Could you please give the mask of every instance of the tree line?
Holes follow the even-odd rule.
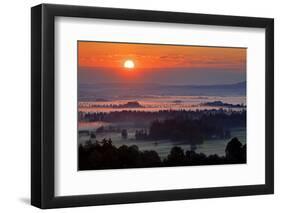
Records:
[[[111,139],[104,139],[101,141],[97,141],[94,143],[88,142],[84,145],[79,145],[78,156],[78,169],[81,170],[115,169],[128,168],[137,168],[158,167],[181,166],[204,165],[231,164],[246,163],[246,145],[242,145],[240,141],[235,137],[229,141],[225,149],[225,156],[218,156],[217,154],[209,155],[208,156],[202,153],[198,153],[189,150],[185,152],[181,147],[177,146],[172,147],[167,157],[162,160],[161,159],[156,151],[152,150],[141,151],[136,145],[129,146],[125,145],[118,147],[114,146]]]
[[[150,122],[154,120],[160,120],[173,118],[178,119],[178,118],[183,119],[206,119],[206,120],[210,119],[220,121],[225,123],[229,126],[240,125],[238,126],[245,125],[246,115],[246,110],[238,111],[225,110],[221,109],[201,110],[182,110],[161,110],[153,112],[151,111],[139,111],[129,110],[106,112],[79,112],[79,121],[92,122],[100,121],[109,122],[137,122],[135,121],[142,122]]]
[[[204,140],[213,139],[229,139],[231,135],[230,131],[221,124],[214,121],[207,121],[203,119],[185,119],[180,118],[176,119],[168,119],[161,121],[157,120],[152,122],[149,128],[148,138],[152,140],[158,140],[167,139],[173,141],[180,141],[189,144],[202,144]]]

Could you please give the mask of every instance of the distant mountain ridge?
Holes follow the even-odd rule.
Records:
[[[146,83],[142,84],[126,83],[110,83],[88,84],[79,84],[79,100],[84,101],[93,101],[99,98],[108,98],[110,99],[115,98],[119,98],[129,96],[136,96],[134,97],[143,96],[181,96],[246,96],[246,81],[231,84],[211,85],[170,85],[152,84]]]
[[[197,88],[223,88],[221,87],[226,88],[246,88],[246,81],[242,81],[244,82],[240,82],[231,84],[221,84],[205,85],[170,85],[172,87],[180,87]],[[165,85],[168,86],[169,86],[169,85]]]

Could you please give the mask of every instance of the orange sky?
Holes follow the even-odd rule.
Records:
[[[123,64],[125,60],[130,59],[134,61],[136,70],[154,69],[173,68],[186,68],[193,69],[191,68],[221,69],[244,72],[246,71],[246,48],[227,48],[211,47],[189,46],[163,45],[134,44],[124,43],[94,42],[88,42],[80,41],[78,44],[78,62],[80,68],[94,68],[98,67],[116,69],[123,69]]]

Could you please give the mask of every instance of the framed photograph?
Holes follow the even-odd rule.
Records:
[[[32,107],[31,204],[40,208],[52,208],[129,203],[268,194],[274,193],[274,20],[269,18],[261,18],[140,10],[42,4],[31,8],[31,45]]]

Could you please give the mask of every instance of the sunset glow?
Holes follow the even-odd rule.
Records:
[[[78,66],[82,82],[95,81],[107,81],[125,83],[141,83],[154,81],[158,81],[167,84],[215,84],[220,82],[231,83],[245,80],[246,76],[246,48],[195,46],[179,45],[144,44],[109,42],[98,42],[78,41]]]
[[[200,46],[166,45],[131,44],[127,43],[89,42],[79,42],[78,49],[79,47],[79,67],[113,67],[117,68],[124,58],[136,58],[139,62],[139,67],[144,69],[147,68],[163,68],[172,67],[199,68],[212,67],[228,69],[233,69],[240,71],[245,68],[246,52],[246,48],[230,48],[210,47]]]

